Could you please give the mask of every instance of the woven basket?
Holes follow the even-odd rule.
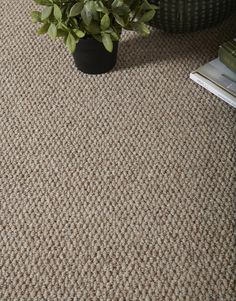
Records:
[[[187,32],[194,31],[206,28],[218,23],[228,17],[232,12],[236,11],[236,0],[153,0],[152,2],[158,5],[159,9],[154,18],[151,25],[155,26],[163,30],[171,32]]]

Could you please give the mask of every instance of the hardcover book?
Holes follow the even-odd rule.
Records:
[[[236,108],[236,73],[235,73],[227,67],[226,67],[218,58],[206,64],[190,74],[190,78],[203,87],[220,98],[226,102],[230,105]]]

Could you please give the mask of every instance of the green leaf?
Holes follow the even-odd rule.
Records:
[[[125,27],[125,22],[122,17],[121,17],[118,15],[114,14],[115,19],[118,24],[123,27]]]
[[[96,2],[95,7],[97,12],[103,12],[105,14],[109,14],[109,12],[107,8],[106,8],[101,0],[97,1]]]
[[[73,5],[70,11],[69,16],[72,17],[76,16],[80,14],[83,8],[83,2],[77,2],[77,3]]]
[[[51,5],[50,7],[46,7],[42,12],[41,16],[41,20],[43,21],[49,18],[52,12],[53,8]]]
[[[66,40],[66,45],[69,51],[72,53],[74,52],[76,47],[76,43],[75,39],[71,33],[69,33]]]
[[[83,21],[87,26],[91,23],[93,15],[94,16],[96,20],[96,17],[97,13],[96,8],[95,1],[90,1],[86,2],[84,6],[82,11],[81,12],[81,16]]]
[[[104,33],[102,35],[102,42],[104,46],[108,52],[112,52],[113,48],[113,44],[110,34]]]
[[[52,5],[51,1],[47,0],[34,0],[35,3],[40,5],[47,6],[51,6]]]
[[[76,29],[73,30],[73,31],[78,38],[83,38],[85,35],[85,33],[80,30]]]
[[[55,24],[53,23],[51,23],[48,29],[48,35],[53,39],[55,39],[57,35],[57,28]]]
[[[139,21],[144,22],[148,22],[153,19],[154,16],[156,12],[155,10],[152,10],[148,11],[145,13],[144,14],[140,19]]]
[[[57,37],[63,37],[67,36],[67,32],[61,29],[57,29]]]
[[[101,22],[101,29],[104,30],[105,30],[110,27],[110,19],[108,14],[106,14],[102,17]]]
[[[114,0],[112,3],[112,8],[120,7],[124,5],[124,1],[122,0]]]
[[[67,33],[64,37],[64,40],[63,38],[65,45],[67,40],[68,35]]]
[[[86,31],[91,34],[94,35],[96,35],[100,33],[101,31],[99,26],[96,22],[92,21],[87,27],[86,25]]]
[[[81,13],[81,16],[83,21],[87,26],[91,23],[92,19],[92,15],[91,12],[90,12],[84,8]]]
[[[103,32],[106,33],[110,34],[111,37],[113,41],[115,41],[119,40],[120,35],[114,30],[115,29],[111,27],[109,28]]]
[[[129,7],[125,4],[123,0],[114,0],[112,4],[112,10],[114,13],[120,15],[118,16],[123,16],[127,15],[130,11]]]
[[[57,27],[60,29],[67,31],[69,31],[69,29],[65,24],[61,23],[59,23]]]
[[[140,34],[144,36],[145,36],[149,35],[150,31],[147,25],[143,23],[140,23],[136,22],[132,24],[132,26],[133,30],[134,30]]]
[[[49,27],[49,23],[44,24],[40,29],[38,29],[37,33],[38,35],[42,35],[46,33],[47,33]]]
[[[147,0],[143,0],[143,2],[141,6],[142,10],[154,10],[158,8],[159,7],[153,4],[150,4]]]
[[[34,23],[42,21],[41,20],[41,13],[37,11],[33,11],[31,14],[32,22]]]
[[[60,7],[58,5],[54,4],[54,16],[58,22],[60,22],[62,18],[62,13]]]
[[[110,33],[113,40],[118,41],[119,40],[119,36],[116,32],[112,30],[111,33]]]
[[[73,22],[73,27],[76,28],[78,27],[78,21],[74,16],[72,19],[71,17],[72,24]]]

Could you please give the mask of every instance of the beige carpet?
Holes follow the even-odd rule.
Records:
[[[76,71],[72,59],[61,44],[35,36],[35,26],[31,25],[29,14],[33,0],[0,2],[0,198],[1,202],[0,213],[1,222],[0,241],[0,301],[52,301],[56,300],[67,301],[137,301],[235,301],[235,201],[234,197],[236,113],[234,109],[202,89],[188,79],[190,71],[214,57],[218,44],[232,37],[236,31],[236,18],[232,18],[223,25],[205,32],[184,36],[154,32],[150,38],[143,40],[133,34],[124,34],[120,47],[118,65],[112,73],[100,76],[86,76]]]

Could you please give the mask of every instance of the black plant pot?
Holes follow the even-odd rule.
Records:
[[[74,59],[76,67],[81,71],[88,74],[100,74],[105,73],[111,70],[116,64],[118,47],[118,42],[113,42],[113,49],[112,53],[108,52],[104,47],[102,43],[94,39],[95,38],[83,38],[77,43],[75,52],[73,54]]]

